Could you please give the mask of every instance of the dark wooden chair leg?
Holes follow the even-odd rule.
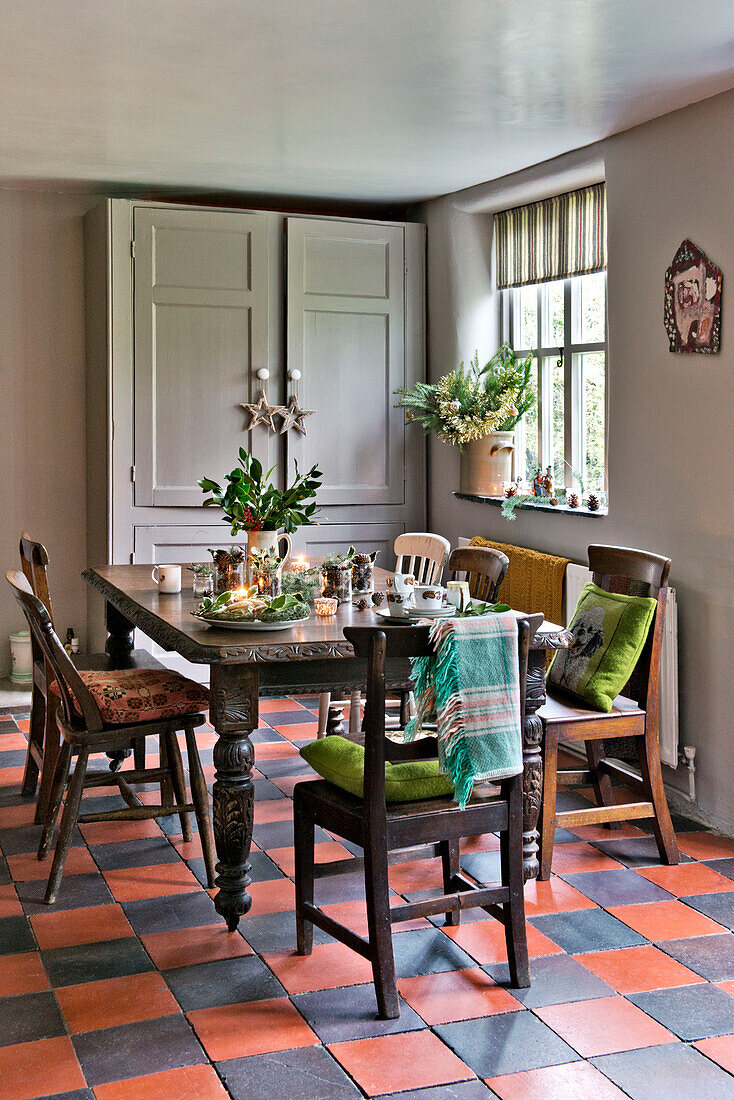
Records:
[[[170,773],[160,780],[161,803],[164,805],[172,805],[174,802],[174,795],[173,788]],[[162,768],[170,769],[170,765],[168,757],[168,751],[165,737],[159,735],[159,766]]]
[[[369,940],[372,954],[371,960],[379,1017],[385,1019],[398,1019],[400,1011],[395,972],[390,913],[388,871],[388,854],[384,835],[379,843],[370,843],[367,837],[364,851],[364,868]]]
[[[61,739],[56,721],[55,713],[50,713],[47,707],[45,718],[45,725],[43,749],[43,764],[41,770],[39,787],[34,820],[36,824],[45,822],[49,807],[55,771],[61,747]]]
[[[185,805],[187,801],[186,794],[186,786],[181,754],[176,732],[170,731],[160,737],[161,743],[165,742],[166,748],[165,750],[176,806]],[[190,842],[193,838],[193,832],[188,811],[179,813],[182,830],[182,838],[184,842]]]
[[[652,822],[652,826],[662,862],[671,865],[680,863],[680,855],[663,785],[658,745],[655,735],[647,733],[638,740],[638,749],[641,772],[647,796],[653,804],[655,811],[655,816]]]
[[[443,883],[444,893],[450,893],[453,888],[453,877],[460,872],[460,846],[458,840],[441,841],[441,854],[443,874]],[[445,925],[452,926],[460,926],[461,918],[461,911],[457,910],[445,914]]]
[[[46,706],[44,697],[38,686],[34,682],[32,690],[32,698],[29,729],[29,742],[21,790],[21,794],[26,797],[34,795],[38,786],[39,768],[34,751],[42,756],[44,747],[45,723]]]
[[[399,716],[400,726],[403,730],[410,720],[410,692],[403,690],[400,694],[400,711]]]
[[[136,738],[133,744],[133,748],[134,770],[141,771],[145,769],[146,750],[146,737]]]
[[[539,858],[539,879],[544,881],[550,878],[552,863],[556,823],[557,765],[557,757],[558,741],[554,728],[544,725],[542,748],[543,770],[543,785],[538,860]]]
[[[524,903],[524,882],[522,852],[522,776],[516,776],[503,782],[503,790],[509,806],[509,828],[500,834],[500,852],[503,883],[509,887],[509,902],[503,906],[505,917],[505,934],[511,985],[516,988],[529,988],[530,976]]]
[[[54,854],[53,862],[44,900],[46,904],[53,904],[56,900],[60,885],[66,860],[79,814],[89,753],[88,748],[82,748],[79,753],[71,780],[67,790],[65,805]]]
[[[585,742],[585,747],[589,768],[592,774],[592,784],[594,789],[597,805],[602,806],[614,806],[614,799],[612,791],[612,785],[610,777],[602,771],[600,765],[604,758],[604,742],[600,740],[590,740]],[[611,830],[620,828],[621,822],[607,822],[606,827]]]
[[[311,955],[313,947],[313,924],[304,915],[304,903],[314,904],[314,844],[315,840],[314,821],[306,813],[296,787],[294,793],[294,817],[295,897],[297,945],[297,953],[301,955]]]
[[[72,759],[72,748],[67,742],[63,742],[60,747],[50,787],[48,805],[44,822],[37,855],[38,860],[44,860],[48,856],[55,827],[62,801]]]
[[[207,787],[197,748],[195,731],[188,727],[185,732],[187,748],[190,786],[207,875],[207,884],[210,889],[214,887],[216,875],[215,871],[216,857],[212,822]]]

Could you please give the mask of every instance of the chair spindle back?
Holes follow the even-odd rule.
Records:
[[[632,675],[623,692],[635,700],[641,708],[646,710],[650,721],[657,723],[659,711],[659,688],[662,646],[668,591],[667,583],[671,564],[670,558],[630,548],[593,544],[588,547],[588,559],[594,584],[606,591],[619,594],[648,596],[657,599],[656,614],[645,645]]]
[[[509,560],[505,554],[493,548],[487,547],[462,547],[452,551],[448,563],[451,579],[457,579],[457,573],[466,574],[472,598],[491,603],[497,602],[499,590],[509,565]]]
[[[87,730],[101,731],[104,727],[97,705],[63,647],[55,631],[49,614],[41,601],[33,592],[30,583],[24,573],[18,570],[8,570],[5,575],[28,623],[31,635],[36,641],[49,668],[55,677],[66,722],[71,726],[77,718],[73,700],[76,699]]]
[[[393,546],[396,557],[396,571],[413,574],[418,584],[440,584],[444,568],[451,548],[449,541],[442,536],[430,533],[411,532],[398,535]]]

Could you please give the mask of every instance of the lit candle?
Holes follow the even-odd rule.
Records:
[[[338,599],[330,597],[319,597],[315,599],[314,604],[316,611],[318,617],[331,617],[336,613],[338,606]]]
[[[309,567],[306,558],[302,555],[296,558],[292,564],[292,572],[296,574],[301,574]]]

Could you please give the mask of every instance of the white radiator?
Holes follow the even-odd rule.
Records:
[[[661,761],[672,768],[678,768],[679,729],[678,712],[678,655],[677,632],[677,604],[675,588],[669,588],[661,661],[660,714],[659,743]],[[575,608],[583,586],[593,578],[587,567],[570,563],[566,572],[565,609],[565,623],[569,621]]]

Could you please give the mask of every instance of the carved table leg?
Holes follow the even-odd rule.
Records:
[[[217,857],[215,885],[220,889],[214,900],[216,909],[226,920],[229,931],[236,930],[240,918],[249,911],[252,900],[248,892],[250,863],[249,856],[252,837],[254,793],[251,772],[254,756],[250,734],[258,725],[258,666],[245,664],[227,665],[214,664],[211,668],[210,701],[210,720],[218,736],[213,752],[215,779],[213,790],[213,810],[214,832]]]
[[[114,666],[124,668],[128,657],[133,649],[134,643],[133,637],[134,625],[118,609],[108,602],[106,606],[106,625],[108,633],[105,650],[112,659]]]
[[[326,734],[329,735],[337,734],[343,736],[347,735],[348,727],[345,719],[344,710],[344,693],[332,691],[326,727]]]
[[[106,625],[108,633],[105,650],[110,656],[114,668],[127,668],[129,655],[133,649],[134,643],[133,636],[134,626],[118,609],[108,602],[106,606]],[[110,762],[109,767],[112,772],[119,770],[125,758],[130,755],[132,749],[118,749],[107,753]]]
[[[523,731],[523,868],[525,881],[537,877],[539,870],[537,825],[540,811],[543,779],[541,750],[542,723],[536,712],[545,702],[546,695],[545,688],[546,654],[544,650],[530,650],[529,657],[525,715]]]

